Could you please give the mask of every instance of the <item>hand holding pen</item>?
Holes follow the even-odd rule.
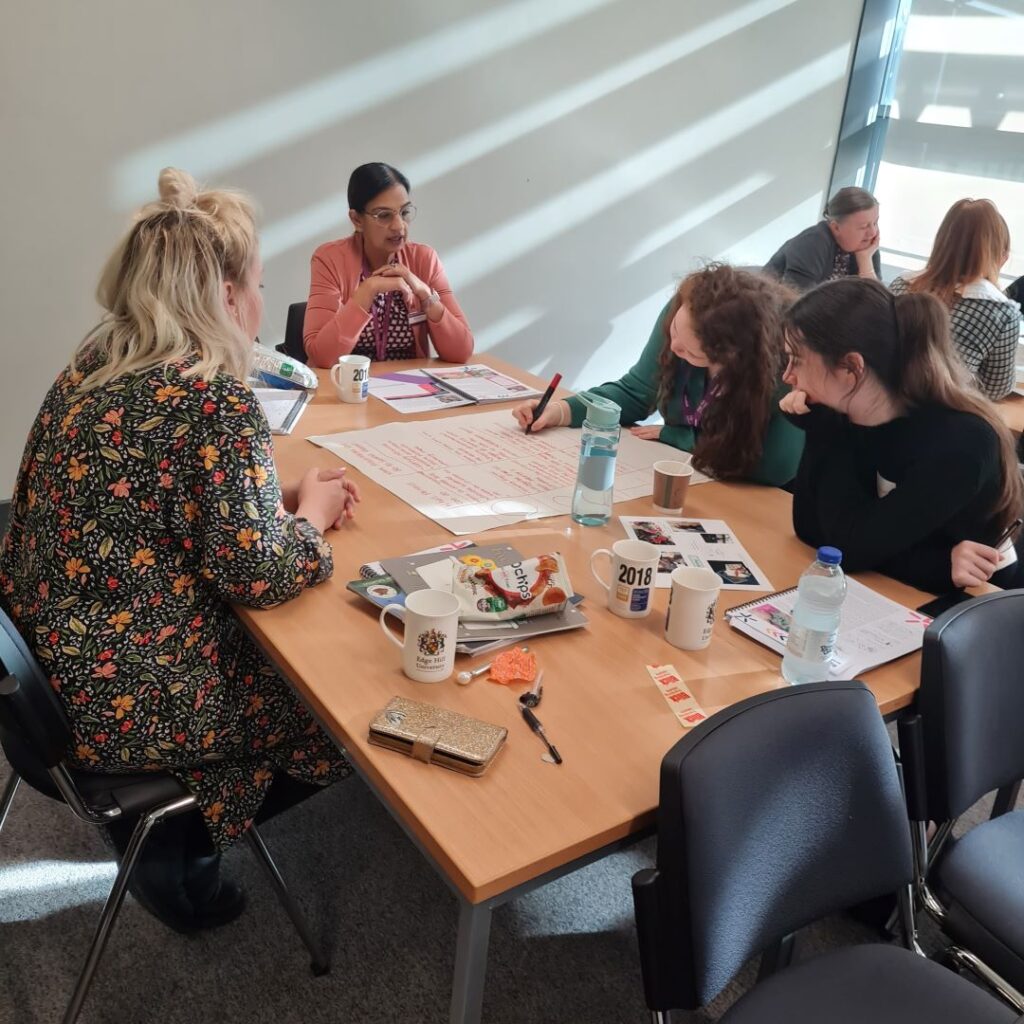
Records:
[[[557,402],[553,410],[558,412],[558,416],[544,415],[548,409],[551,399],[561,380],[561,374],[556,373],[541,398],[521,403],[513,409],[513,415],[526,434],[530,434],[550,426],[560,426],[564,417],[562,405]]]

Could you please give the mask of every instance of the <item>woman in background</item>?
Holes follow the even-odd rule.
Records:
[[[623,378],[588,390],[620,405],[622,424],[635,424],[658,411],[665,425],[632,426],[633,435],[646,440],[656,440],[692,453],[694,467],[719,479],[744,479],[775,486],[787,483],[795,474],[802,447],[802,436],[777,410],[784,359],[782,315],[793,294],[768,277],[722,265],[712,265],[685,278],[659,316],[638,362]],[[523,428],[533,423],[532,432],[563,425],[581,426],[586,411],[583,401],[577,397],[550,402],[535,424],[532,416],[538,400],[523,402],[512,413]]]
[[[441,360],[464,364],[473,352],[473,338],[463,312],[456,301],[436,252],[428,246],[408,241],[408,225],[417,213],[409,198],[409,182],[401,172],[385,163],[362,164],[351,173],[347,193],[353,235],[321,245],[312,256],[310,287],[304,326],[304,343],[309,363],[328,368],[342,355],[354,353],[376,360],[416,358],[429,355],[429,339]]]
[[[160,174],[160,199],[144,208],[105,266],[97,294],[106,312],[47,394],[26,444],[0,560],[0,601],[49,674],[70,721],[74,740],[66,759],[78,768],[109,772],[171,771],[195,797],[199,809],[166,819],[145,845],[131,887],[149,910],[176,930],[191,931],[224,923],[242,912],[242,890],[219,879],[220,852],[241,837],[269,798],[280,807],[351,770],[331,742],[236,620],[231,603],[267,607],[294,597],[332,574],[332,557],[323,533],[351,517],[358,493],[340,471],[311,471],[289,488],[278,484],[270,428],[245,379],[262,311],[262,269],[250,202],[237,192],[199,190],[190,175],[168,168]],[[135,822],[127,815],[108,826],[115,846],[123,856]]]
[[[848,276],[879,279],[881,266],[879,254],[878,203],[872,194],[861,188],[846,187],[839,190],[829,201],[824,212],[824,219],[785,242],[763,269],[802,292],[826,281]]]
[[[1020,335],[1020,306],[998,288],[999,273],[1010,255],[1010,238],[1006,222],[989,200],[962,199],[953,204],[940,225],[928,262],[921,272],[899,276],[889,285],[894,294],[925,293],[935,296],[949,311],[953,346],[980,390],[990,399],[998,400],[1011,393],[1015,384],[1016,351]]]
[[[933,594],[992,581],[997,586],[1021,586],[1024,574],[1011,541],[998,545],[1022,509],[1022,483],[1010,433],[992,405],[972,388],[950,345],[947,313],[935,298],[922,292],[893,296],[878,282],[849,279],[823,284],[800,299],[787,314],[787,345],[791,354],[785,378],[793,389],[781,406],[808,433],[795,485],[793,510],[795,533],[810,546],[831,545],[842,549],[844,570],[878,570]]]

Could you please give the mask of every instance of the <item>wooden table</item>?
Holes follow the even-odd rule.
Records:
[[[515,692],[481,679],[468,686],[414,683],[401,674],[399,653],[379,631],[375,609],[344,589],[362,563],[446,543],[452,535],[352,469],[364,493],[357,520],[328,535],[335,553],[333,579],[270,611],[238,608],[241,620],[351,758],[358,771],[453,890],[461,904],[450,1020],[461,1023],[480,1020],[491,910],[518,895],[608,853],[653,826],[658,799],[658,769],[663,755],[684,734],[645,671],[646,663],[674,663],[708,712],[781,685],[778,656],[719,621],[708,649],[685,653],[661,638],[668,592],[657,590],[651,616],[625,621],[608,612],[588,568],[591,552],[624,536],[616,520],[602,529],[577,526],[567,517],[543,519],[485,533],[480,542],[508,541],[529,557],[558,549],[565,555],[576,590],[585,594],[589,628],[540,639],[533,645],[545,670],[544,698],[539,715],[566,762],[560,768],[541,761],[542,745],[519,718]],[[395,694],[430,701],[509,728],[509,741],[490,772],[478,779],[468,778],[367,744],[370,718]],[[690,489],[686,515],[724,519],[778,589],[794,585],[814,553],[792,535],[790,495],[774,488],[710,483]],[[322,372],[322,386],[296,427],[295,436],[277,438],[277,461],[283,479],[293,478],[310,466],[337,466],[335,456],[303,440],[307,436],[368,427],[399,418],[382,401],[342,405]],[[918,682],[919,653],[881,667],[865,677],[885,715],[910,704]],[[879,591],[913,608],[929,596],[874,573],[858,577]],[[615,505],[615,514],[651,514],[650,498]],[[545,382],[485,355],[480,360],[542,387]],[[748,592],[722,592],[720,610],[757,596]],[[388,371],[424,363],[388,363]],[[428,416],[480,411],[472,407]]]

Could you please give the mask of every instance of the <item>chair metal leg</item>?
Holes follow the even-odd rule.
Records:
[[[255,855],[270,877],[278,897],[311,957],[311,971],[316,977],[328,973],[330,965],[312,934],[304,917],[288,890],[280,873],[256,827],[252,825],[247,832],[246,837]]]
[[[651,1011],[651,1024],[669,1024],[669,1013],[666,1011]]]
[[[122,904],[127,887],[142,848],[146,841],[152,828],[166,817],[172,816],[195,806],[195,797],[188,795],[155,809],[140,820],[133,833],[121,863],[113,885],[102,910],[95,934],[70,1002],[63,1019],[63,1024],[75,1024],[87,994],[97,967]]]
[[[16,773],[12,771],[4,788],[3,794],[0,797],[0,830],[2,830],[16,791],[20,782],[20,777]]]
[[[981,960],[975,955],[969,951],[953,945],[945,951],[957,966],[970,971],[992,989],[1008,1004],[1019,1013],[1024,1013],[1024,995]]]

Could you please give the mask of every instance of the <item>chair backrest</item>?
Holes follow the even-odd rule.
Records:
[[[14,770],[33,785],[46,791],[52,788],[48,782],[47,770],[61,762],[66,754],[72,735],[67,716],[45,673],[6,613],[0,608],[0,732],[0,745]]]
[[[872,694],[860,682],[824,682],[777,690],[745,700],[712,716],[670,750],[662,761],[656,870],[634,880],[634,895],[648,1007],[694,1009],[714,998],[749,958],[812,921],[843,908],[896,890],[912,880],[911,843],[898,773],[888,735]]]
[[[307,356],[304,344],[304,322],[307,302],[291,303],[288,309],[283,345],[279,347],[283,353],[303,362],[307,362]]]
[[[1012,590],[983,596],[956,606],[939,616],[924,633],[921,684],[917,699],[924,759],[926,816],[938,821],[955,818],[987,793],[1024,778],[1024,743],[1021,732],[1024,719],[1024,590]]]

